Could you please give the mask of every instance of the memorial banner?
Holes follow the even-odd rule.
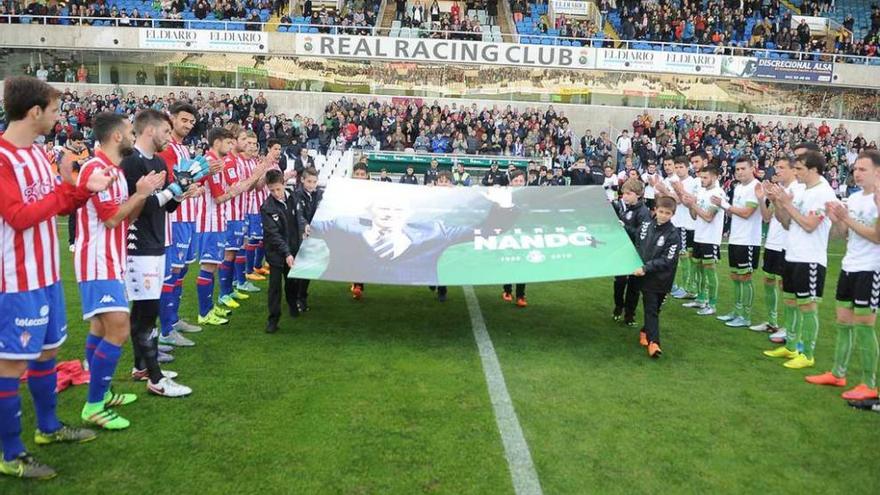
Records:
[[[498,65],[543,68],[595,68],[595,49],[588,47],[545,46],[508,43],[421,38],[394,38],[379,36],[366,36],[315,34],[295,34],[294,51],[297,55],[349,59],[372,59],[405,60],[424,63]]]
[[[412,285],[471,285],[537,282],[599,277],[632,273],[642,262],[599,186],[537,188],[432,187],[347,179],[333,179],[329,183],[310,227],[310,236],[304,241],[296,258],[290,277],[352,282]]]
[[[230,31],[179,29],[155,28],[143,28],[139,30],[139,48],[191,52],[201,52],[205,51],[214,52],[263,53],[268,53],[268,33],[260,31]]]

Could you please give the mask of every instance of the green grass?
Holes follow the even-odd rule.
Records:
[[[426,288],[368,286],[364,302],[352,302],[344,284],[312,283],[312,311],[297,320],[284,319],[279,334],[263,334],[265,297],[262,293],[244,304],[227,327],[209,329],[192,337],[199,346],[176,351],[177,361],[167,367],[181,373],[180,381],[195,388],[192,397],[174,400],[148,396],[141,385],[126,380],[131,358],[127,348],[114,384],[117,391],[140,393],[139,402],[118,410],[134,424],[125,432],[102,433],[97,441],[79,446],[32,447],[33,416],[29,397],[23,386],[25,437],[30,448],[62,473],[55,481],[35,483],[0,478],[0,493],[303,493],[378,494],[449,493],[507,494],[513,492],[461,289],[453,287],[446,305],[435,302]],[[634,331],[610,321],[611,280],[529,285],[529,309],[519,310],[500,300],[500,287],[477,287],[478,297],[545,493],[839,493],[875,493],[880,415],[849,410],[838,396],[839,389],[816,388],[802,382],[806,372],[783,369],[780,361],[763,358],[759,351],[770,347],[765,335],[730,329],[669,302],[663,311],[664,359],[648,360]],[[63,254],[71,334],[61,358],[80,359],[85,333],[68,253]],[[817,356],[817,370],[829,368],[833,343],[833,292],[841,258],[831,257]],[[59,395],[59,411],[63,420],[75,423],[87,390],[78,386]],[[195,313],[194,281],[188,280],[183,315]],[[721,310],[730,299],[730,283],[722,283]],[[763,300],[758,289],[756,312],[763,312]],[[859,373],[857,356],[851,372]]]

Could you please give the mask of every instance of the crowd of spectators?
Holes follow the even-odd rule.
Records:
[[[437,0],[430,1],[416,0],[412,1],[402,0],[395,0],[395,17],[402,28],[415,28],[420,30],[420,34],[432,38],[471,40],[480,41],[483,37],[484,29],[497,24],[498,8],[498,0],[468,0],[464,2],[455,1],[447,12],[442,11]],[[478,12],[485,12],[484,16],[477,16]]]
[[[568,169],[579,164],[601,172],[606,166],[624,176],[634,169],[640,176],[652,165],[659,166],[663,159],[701,150],[707,151],[710,160],[721,168],[727,181],[733,179],[732,167],[738,157],[749,155],[766,174],[772,175],[772,164],[777,157],[788,155],[797,142],[810,141],[818,144],[829,162],[829,180],[844,190],[850,178],[850,168],[860,150],[877,148],[876,141],[866,139],[861,133],[854,135],[842,124],[833,127],[825,123],[761,121],[752,116],[701,116],[682,113],[654,118],[647,112],[637,117],[628,128],[617,131],[585,128],[578,132],[565,114],[551,105],[521,109],[498,105],[493,106],[424,104],[413,100],[392,103],[344,97],[328,103],[322,117],[270,112],[268,102],[261,92],[254,96],[246,90],[237,96],[200,90],[137,98],[133,93],[103,95],[65,90],[62,99],[62,116],[47,140],[61,146],[74,131],[81,132],[87,141],[91,140],[90,117],[103,110],[132,115],[145,108],[164,110],[178,100],[192,102],[199,110],[198,120],[188,142],[197,154],[206,147],[204,138],[210,128],[235,121],[256,133],[262,148],[269,139],[279,139],[289,156],[297,157],[303,148],[325,153],[351,149],[424,153],[442,153],[531,158],[552,176],[554,168]]]
[[[871,15],[872,25],[868,34],[860,39],[852,36],[855,20],[850,16],[845,19],[834,40],[830,42],[824,37],[811,35],[810,29],[805,21],[792,25],[793,13],[778,0],[710,0],[706,2],[693,0],[619,0],[613,5],[610,0],[599,0],[599,6],[603,14],[611,13],[612,23],[622,39],[655,42],[672,42],[715,46],[719,52],[731,47],[809,52],[818,56],[829,53],[872,57],[877,56],[880,24],[880,10],[874,7]],[[802,8],[809,14],[825,15],[831,7],[829,2],[805,2]]]
[[[307,25],[315,25],[318,33],[342,33],[362,35],[373,35],[373,27],[376,26],[381,0],[346,0],[339,9],[322,8],[314,10],[312,0],[306,0],[300,4],[301,21]],[[284,14],[279,21],[282,26],[288,27],[293,25],[292,14]]]

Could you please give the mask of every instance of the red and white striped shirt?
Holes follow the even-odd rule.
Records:
[[[20,149],[0,136],[0,291],[5,293],[30,291],[46,287],[58,282],[60,278],[58,238],[55,215],[70,213],[91,195],[86,189],[78,189],[69,184],[58,182],[44,151],[37,144]]]
[[[246,159],[239,155],[229,155],[233,159],[224,166],[224,175],[228,185],[234,184],[245,179],[247,171],[244,162]],[[245,219],[245,211],[247,194],[246,192],[229,199],[229,213],[228,220],[237,221],[241,221]]]
[[[111,229],[103,223],[116,215],[120,206],[128,200],[129,193],[125,176],[121,168],[110,161],[99,149],[93,158],[82,167],[78,180],[80,185],[85,184],[93,173],[106,173],[116,178],[108,189],[92,196],[86,204],[77,211],[76,238],[76,246],[74,260],[75,275],[78,282],[101,280],[123,280],[126,256],[126,236],[128,228],[127,218]]]
[[[159,155],[165,161],[169,178],[173,181],[174,174],[173,169],[180,161],[190,159],[189,149],[186,146],[172,139],[168,145]],[[171,222],[196,222],[196,198],[188,198],[182,202],[174,212],[170,213]]]
[[[256,215],[260,215],[260,209],[262,205],[269,196],[268,188],[265,184],[262,186],[254,189],[253,203],[251,207],[250,213]],[[270,170],[280,170],[280,168],[276,162],[268,167],[267,171]],[[258,163],[257,158],[254,161],[255,168]]]
[[[255,211],[253,207],[256,201],[257,190],[255,188],[247,191],[244,195],[244,212],[245,218],[249,215],[254,213]],[[253,175],[256,164],[255,160],[251,158],[243,159],[243,170],[246,174],[242,176],[248,178]]]
[[[200,233],[207,232],[225,232],[226,228],[227,212],[228,203],[217,204],[213,199],[226,193],[228,186],[225,179],[225,171],[220,172],[207,176],[203,180],[207,190],[204,194],[197,198],[196,221],[196,232]],[[210,150],[206,155],[208,162],[220,159]],[[228,163],[231,159],[231,155],[227,155],[223,158],[224,163]]]

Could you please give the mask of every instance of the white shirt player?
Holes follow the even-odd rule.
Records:
[[[739,216],[731,214],[731,223],[729,241],[730,245],[747,246],[760,246],[762,238],[762,218],[759,209],[758,199],[755,190],[759,183],[759,181],[753,179],[748,185],[739,184],[735,187],[732,205],[738,208],[743,208],[752,207],[756,209],[751,216],[746,219]]]
[[[689,176],[681,181],[685,192],[698,198],[699,194],[703,189],[699,178]],[[691,217],[689,210],[686,207],[686,218],[683,219],[683,225],[675,224],[676,226],[683,227],[687,230],[695,230],[696,226],[696,220]]]
[[[712,203],[711,198],[717,197],[723,200],[726,195],[716,182],[711,189],[706,189],[701,187],[696,197],[696,206],[702,210],[713,211],[717,211],[711,222],[707,222],[703,218],[698,216],[695,222],[695,228],[694,241],[698,243],[720,246],[722,240],[724,221],[724,214],[717,212],[721,209]]]
[[[770,220],[767,234],[765,242],[765,250],[781,252],[785,250],[787,235],[787,231],[777,219],[774,214]],[[786,187],[784,187],[786,194],[793,195],[800,193],[805,189],[805,185],[795,180]],[[775,207],[771,204],[771,208]]]
[[[786,245],[786,262],[816,263],[827,267],[827,246],[832,221],[826,216],[825,207],[826,202],[838,201],[835,193],[824,177],[818,183],[811,187],[806,188],[792,199],[794,207],[804,216],[819,216],[822,220],[813,232],[808,233],[796,222],[792,220],[789,227]]]
[[[865,271],[872,272],[880,271],[880,245],[864,238],[853,230],[849,228],[846,254],[842,261],[842,270],[849,272],[861,272]],[[866,194],[861,190],[849,196],[846,205],[850,217],[855,221],[869,227],[874,227],[878,220],[878,211],[874,199],[874,193]]]

